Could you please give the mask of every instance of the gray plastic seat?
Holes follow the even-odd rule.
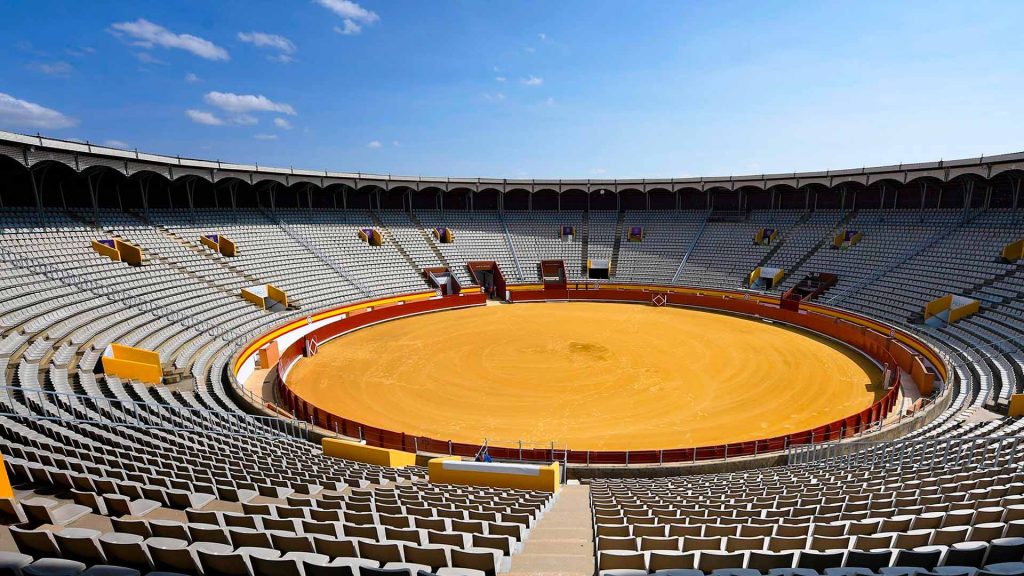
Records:
[[[32,557],[28,555],[14,552],[0,552],[0,575],[7,576],[20,576],[22,568],[32,563]]]
[[[86,564],[76,561],[58,558],[41,558],[32,563],[32,564],[21,569],[22,574],[26,576],[76,576],[86,569]]]

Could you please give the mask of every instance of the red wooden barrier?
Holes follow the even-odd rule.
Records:
[[[919,385],[936,376],[926,370],[919,354],[891,336],[875,330],[890,328],[868,318],[843,312],[831,314],[821,313],[829,309],[816,305],[808,305],[801,311],[783,309],[776,304],[743,297],[672,292],[667,295],[669,304],[726,311],[788,323],[834,338],[856,348],[886,367],[898,378],[899,368],[913,374]],[[790,446],[839,440],[865,431],[886,417],[895,405],[899,389],[898,381],[883,397],[861,412],[813,429],[761,440],[703,447],[636,451],[571,451],[565,456],[571,464],[649,464],[686,462],[755,455],[783,450]],[[362,437],[369,445],[420,452],[474,456],[482,446],[416,436],[377,428],[317,409],[293,393],[281,378],[302,354],[303,342],[302,338],[283,350],[274,377],[279,403],[287,407],[298,418],[316,423],[324,429],[352,437]],[[465,293],[461,296],[427,300],[380,308],[342,318],[312,332],[321,343],[345,333],[374,323],[421,313],[484,304],[486,299],[480,294]],[[574,300],[587,300],[649,303],[652,292],[638,287],[634,289],[571,289],[557,296]],[[561,451],[513,446],[488,446],[489,452],[495,459],[548,461],[563,455]],[[551,290],[517,291],[512,295],[516,301],[546,300],[551,297]],[[921,342],[904,333],[897,336],[937,360],[937,355]]]

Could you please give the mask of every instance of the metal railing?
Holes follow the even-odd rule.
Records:
[[[0,386],[0,415],[16,419],[43,420],[72,424],[90,424],[120,427],[203,433],[221,435],[278,438],[287,437],[309,439],[310,425],[298,420],[264,416],[254,416],[238,412],[227,412],[208,410],[177,405],[50,391],[42,389]]]
[[[310,242],[301,234],[271,212],[263,208],[260,208],[261,212],[276,224],[289,236],[333,270],[346,281],[362,293],[364,297],[372,297],[372,292],[368,287],[346,272],[346,271],[341,265]]]
[[[120,303],[137,311],[147,312],[201,332],[205,332],[229,341],[236,335],[211,322],[197,318],[189,311],[171,309],[146,299],[126,293],[123,286],[116,283],[106,284],[75,273],[72,269],[60,268],[47,261],[27,254],[12,252],[0,246],[0,261],[14,267],[27,270],[33,273],[109,300]]]
[[[1024,436],[1001,436],[997,437],[973,437],[930,439],[908,439],[889,441],[853,441],[789,447],[788,454],[789,465],[806,465],[826,467],[889,469],[921,468],[938,469],[971,465],[987,468],[999,466],[1001,461],[1014,454],[1020,456],[1018,452],[1024,447]]]

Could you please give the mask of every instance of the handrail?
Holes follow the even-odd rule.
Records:
[[[514,243],[512,241],[510,231],[502,211],[498,211],[497,214],[498,219],[502,226],[506,242],[512,256],[516,269],[520,281],[526,281]]]
[[[275,215],[264,209],[260,208],[264,215],[280,227],[284,232],[323,262],[366,297],[371,297],[371,291],[363,284],[352,277],[335,261],[310,242],[298,232],[294,230],[282,220]]]
[[[286,437],[308,439],[310,425],[299,420],[265,416],[255,416],[239,412],[224,412],[176,405],[45,390],[41,388],[26,388],[0,385],[0,416],[80,424],[90,424],[228,435],[275,438]]]
[[[568,462],[574,464],[659,464],[677,462],[691,462],[763,455],[769,452],[785,457],[790,446],[855,438],[878,431],[887,426],[898,426],[904,417],[896,418],[900,385],[893,383],[882,398],[858,413],[815,428],[766,439],[692,448],[609,452],[601,451],[566,450]],[[281,375],[301,354],[301,340],[281,351],[281,360],[274,374],[277,398],[295,417],[336,434],[359,438],[374,446],[473,457],[481,445],[441,440],[378,428],[324,411],[295,394],[281,379]],[[777,303],[746,297],[729,297],[697,291],[693,294],[670,293],[667,297],[676,305],[711,307],[788,322],[799,320],[809,327],[817,326],[827,331],[838,325],[829,314],[810,309],[802,313],[791,313],[778,308]],[[375,310],[322,327],[321,341],[381,320],[442,309],[459,305],[455,297],[432,300],[427,303]],[[870,330],[853,330],[848,335],[862,340],[863,350],[891,368],[887,373],[897,378],[900,363],[889,350],[890,335]],[[569,297],[604,301],[650,302],[653,287],[637,286],[633,289],[572,290]],[[496,446],[490,441],[487,451],[497,460],[554,460],[558,451],[554,446],[523,448],[515,446]],[[516,291],[517,299],[544,299],[543,291]],[[934,410],[917,410],[914,416],[918,413],[934,414]],[[838,311],[837,315],[855,319],[853,315]],[[944,387],[940,397],[945,397],[949,387]]]
[[[712,211],[709,209],[706,213],[703,221],[698,231],[683,257],[671,281],[673,284],[677,282],[689,258],[695,249],[707,226]]]
[[[1000,457],[1015,454],[1024,440],[1024,436],[981,436],[970,437],[915,439],[902,439],[890,441],[855,441],[840,443],[833,442],[791,448],[788,452],[788,464],[793,465],[880,469],[891,468],[943,468],[973,464],[984,468],[999,466]]]

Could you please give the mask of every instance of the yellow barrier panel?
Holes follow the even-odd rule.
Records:
[[[160,383],[162,379],[162,371],[161,366],[104,356],[101,360],[103,371],[107,374],[123,378],[137,380],[150,383]]]
[[[200,242],[212,250],[217,251],[219,250],[219,246],[217,242],[205,235],[200,235]]]
[[[758,229],[756,233],[755,234],[754,242],[757,244],[761,244],[762,241],[764,237],[764,229]]]
[[[116,248],[107,245],[94,239],[92,242],[92,248],[98,253],[115,261],[120,261],[120,254]]]
[[[226,237],[222,236],[219,237],[220,243],[219,247],[221,255],[228,257],[234,257],[237,252],[237,248],[235,243]]]
[[[976,299],[964,305],[953,309],[951,309],[949,316],[948,323],[952,324],[954,322],[978,312],[980,308],[980,303]]]
[[[782,279],[784,275],[784,270],[780,268],[773,276],[772,285],[773,287],[778,286]]]
[[[0,499],[14,499],[14,494],[4,463],[2,454],[0,454]]]
[[[1024,394],[1012,394],[1010,400],[1008,412],[1008,417],[1019,417],[1024,416]]]
[[[760,278],[761,268],[757,266],[750,274],[748,280],[748,285],[753,286],[756,281]]]
[[[1014,262],[1024,257],[1024,239],[1022,239],[1009,244],[1004,247],[1002,251],[1002,257],[1009,262]]]
[[[833,237],[832,246],[835,248],[840,248],[845,240],[845,231],[839,233]]]
[[[940,313],[949,308],[952,303],[953,297],[952,295],[946,295],[930,302],[925,305],[924,314],[924,318],[927,319]]]
[[[323,438],[322,443],[323,452],[325,456],[333,457],[392,468],[400,468],[415,465],[416,461],[416,454],[397,450],[369,446],[354,442],[337,439]]]
[[[468,485],[530,490],[556,493],[560,488],[560,469],[558,461],[546,466],[462,461],[448,457],[431,459],[428,463],[430,483]]]
[[[141,265],[143,258],[142,250],[135,246],[119,239],[115,239],[115,245],[121,257],[121,260],[131,265]]]
[[[286,307],[288,306],[288,296],[284,291],[279,289],[272,285],[269,284],[267,285],[268,295],[271,299],[279,302]]]
[[[850,246],[855,246],[862,240],[863,236],[863,232],[856,232],[850,241]]]
[[[136,348],[114,343],[111,347],[114,357],[120,359],[143,363],[159,365],[161,362],[159,353],[152,351],[139,348]]]
[[[241,292],[242,297],[248,300],[255,305],[261,309],[265,309],[265,303],[264,299],[260,296],[249,291],[245,289],[242,289]]]

